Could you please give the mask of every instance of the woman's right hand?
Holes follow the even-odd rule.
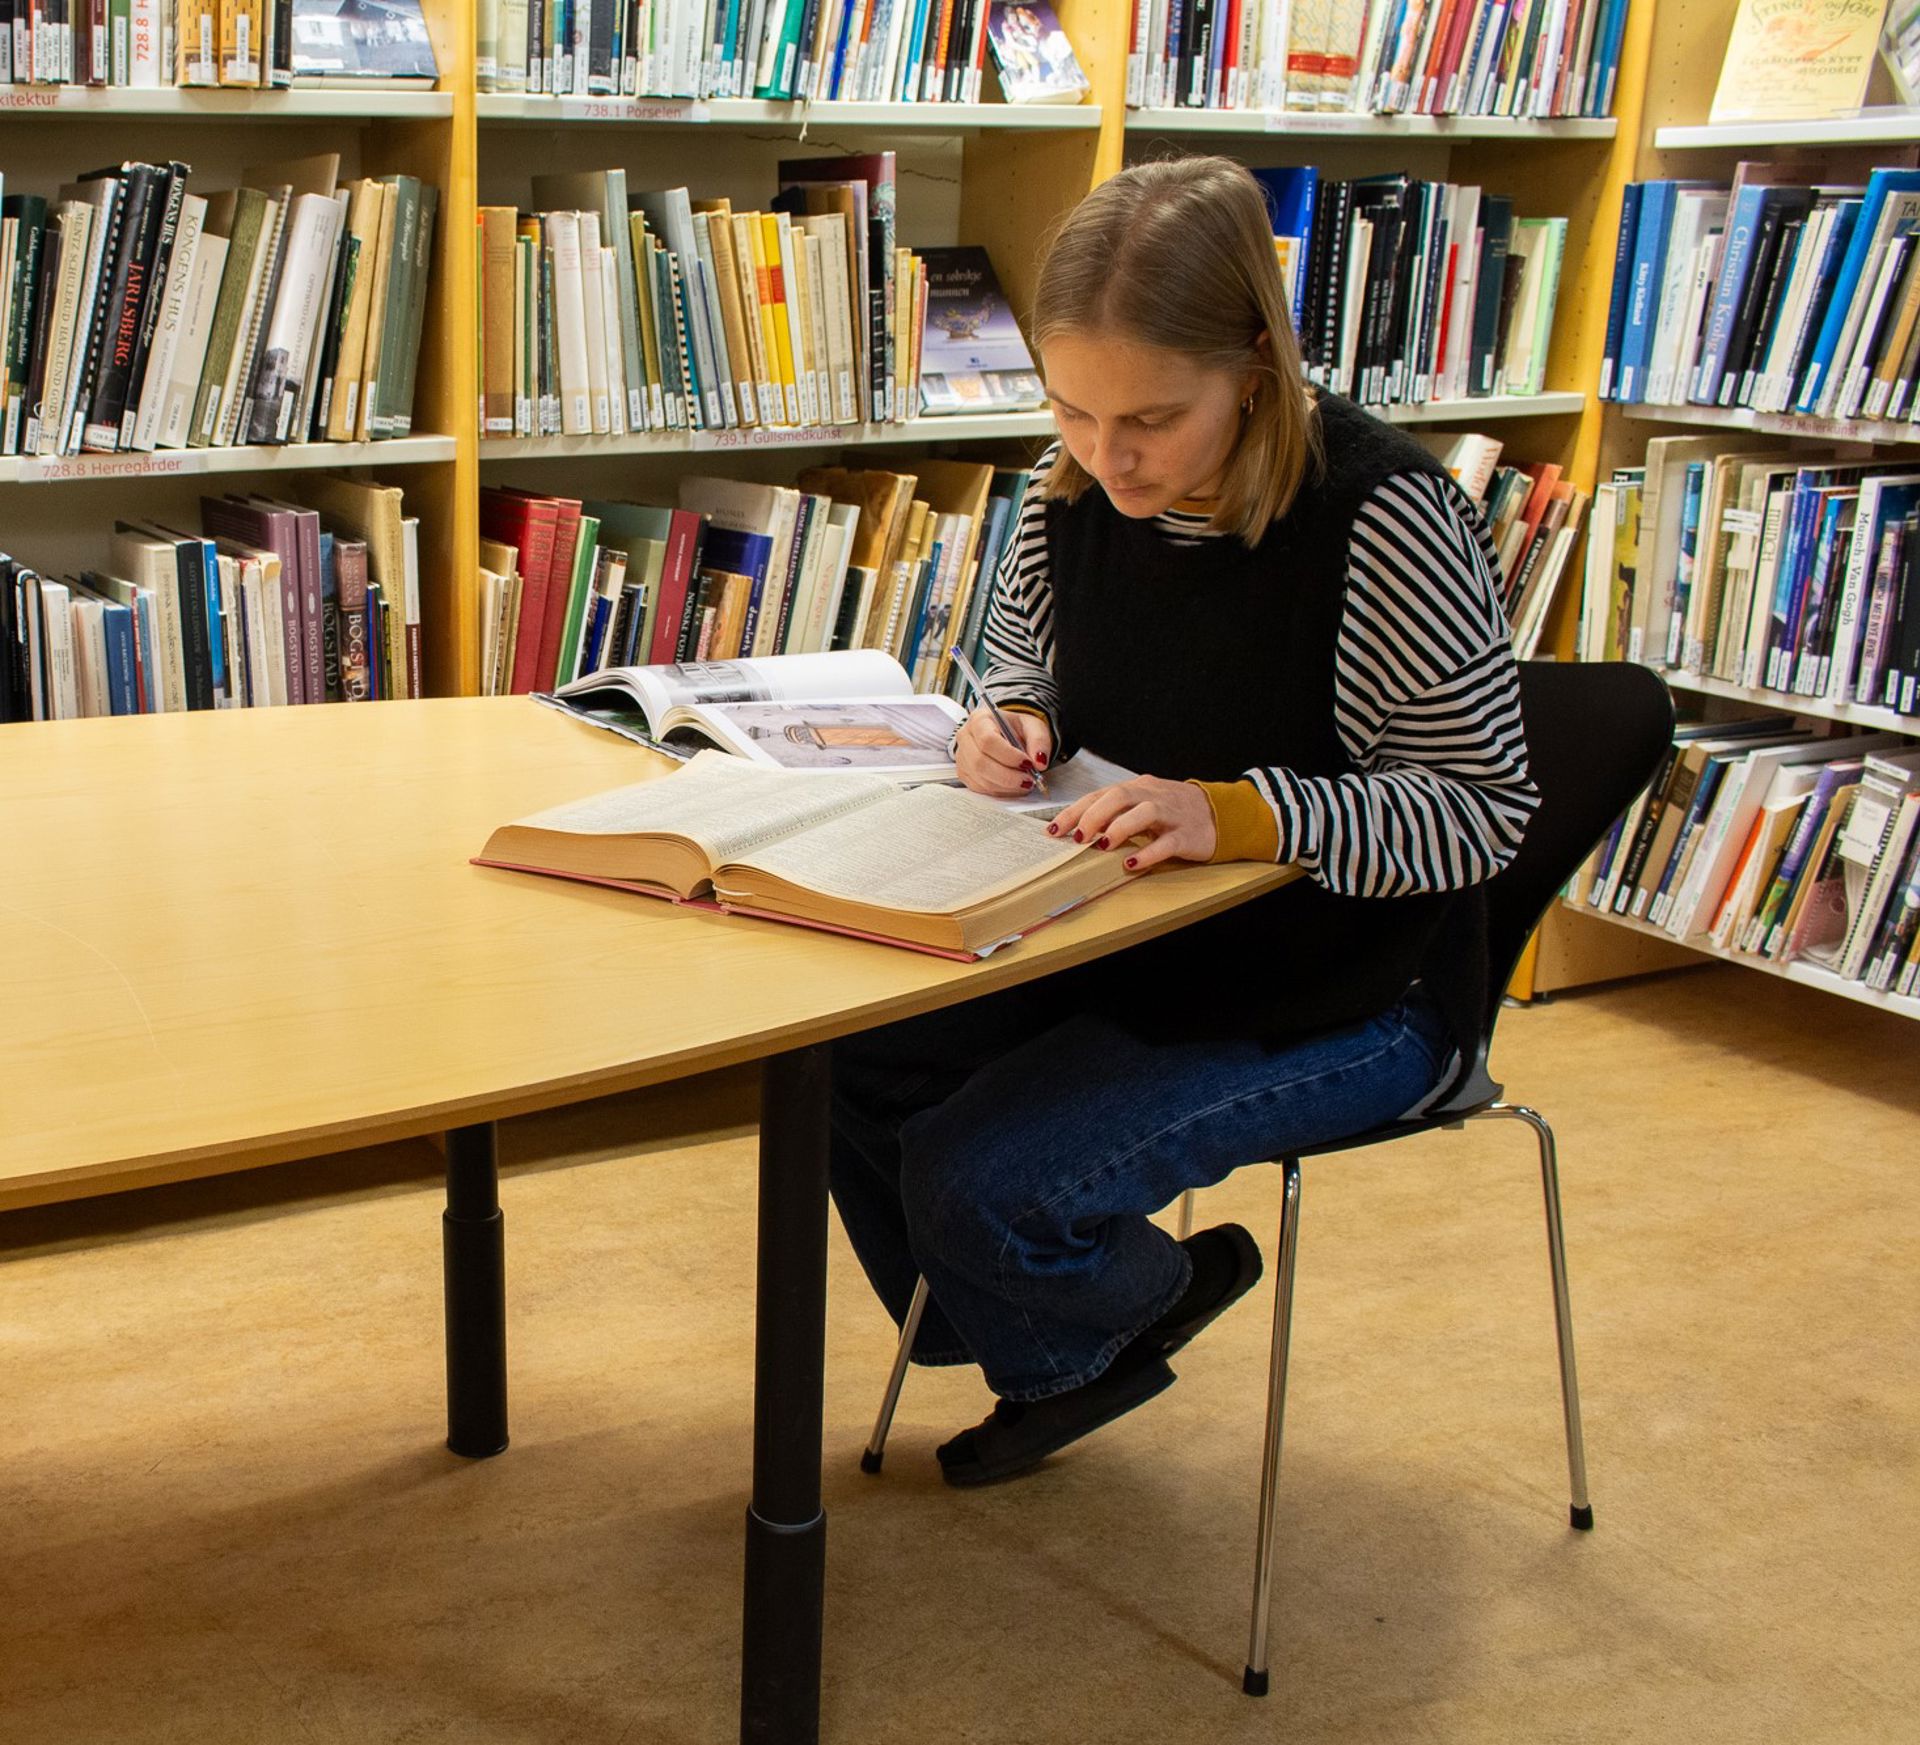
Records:
[[[982,706],[971,713],[956,735],[955,754],[958,775],[969,790],[994,798],[1017,797],[1032,790],[1035,772],[1046,770],[1053,753],[1053,736],[1045,719],[1019,711],[1006,711],[1006,719],[1023,739],[1023,749],[1015,748],[1003,735],[991,711]]]

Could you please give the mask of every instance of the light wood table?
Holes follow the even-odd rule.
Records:
[[[1009,986],[1163,932],[1270,889],[1283,875],[1255,867],[1187,868],[1131,885],[976,966],[467,864],[497,823],[672,767],[664,759],[513,698],[38,723],[0,728],[0,924],[8,970],[0,1012],[0,1210],[228,1171],[425,1133],[447,1132],[446,1272],[449,1447],[473,1457],[507,1446],[503,1241],[492,1124],[501,1118],[750,1060],[764,1064],[755,1420],[742,1671],[742,1737],[797,1745],[817,1737],[823,1526],[819,1489],[826,1228],[827,1046],[834,1037]]]

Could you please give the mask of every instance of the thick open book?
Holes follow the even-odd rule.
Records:
[[[609,669],[584,676],[539,699],[593,725],[620,733],[685,759],[707,743],[770,767],[809,771],[858,771],[914,780],[953,775],[950,741],[966,712],[945,696],[916,695],[906,670],[885,651],[867,649]]]
[[[797,777],[706,751],[678,771],[541,812],[494,830],[477,864],[597,882],[683,901],[709,898],[721,908],[833,929],[949,955],[979,956],[1127,879],[1123,854],[1050,838],[1040,820],[943,783],[904,787],[880,777],[844,773]]]

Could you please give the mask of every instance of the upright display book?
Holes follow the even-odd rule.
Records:
[[[977,412],[1038,410],[1046,405],[1045,389],[985,248],[953,247],[922,250],[927,272],[927,309],[921,365],[920,415],[935,416]]]
[[[1714,124],[1758,120],[1817,119],[1844,114],[1861,106],[1878,49],[1886,0],[1740,0],[1708,119]]]
[[[1008,104],[1079,103],[1085,100],[1091,88],[1052,6],[1045,0],[996,0],[988,12],[988,47]]]
[[[381,86],[430,87],[439,77],[433,47],[419,0],[293,0],[293,77],[298,84],[316,88]]]
[[[938,783],[906,788],[873,776],[846,774],[801,777],[706,751],[675,772],[544,811],[494,830],[476,863],[579,880],[682,901],[707,900],[724,909],[843,932],[949,956],[980,957],[1127,880],[1123,854],[1050,838],[1038,819],[1005,810],[979,797]]]

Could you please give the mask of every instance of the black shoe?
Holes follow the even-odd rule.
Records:
[[[1118,1353],[1100,1377],[1080,1387],[1032,1403],[1000,1399],[988,1419],[943,1444],[937,1452],[947,1483],[971,1487],[1013,1477],[1160,1393],[1177,1378],[1166,1361],[1250,1289],[1262,1277],[1262,1258],[1251,1234],[1236,1224],[1226,1224],[1192,1235],[1183,1243],[1193,1263],[1191,1280],[1176,1303]]]
[[[1231,1222],[1192,1234],[1181,1244],[1192,1261],[1192,1275],[1181,1297],[1129,1345],[1123,1357],[1141,1348],[1166,1357],[1179,1350],[1256,1284],[1264,1271],[1258,1244],[1246,1229]]]
[[[1028,1402],[999,1399],[987,1420],[943,1444],[936,1452],[947,1484],[962,1487],[978,1486],[1013,1477],[1167,1389],[1177,1377],[1162,1358],[1157,1357],[1143,1363],[1124,1364],[1117,1360],[1093,1382],[1041,1400]]]

